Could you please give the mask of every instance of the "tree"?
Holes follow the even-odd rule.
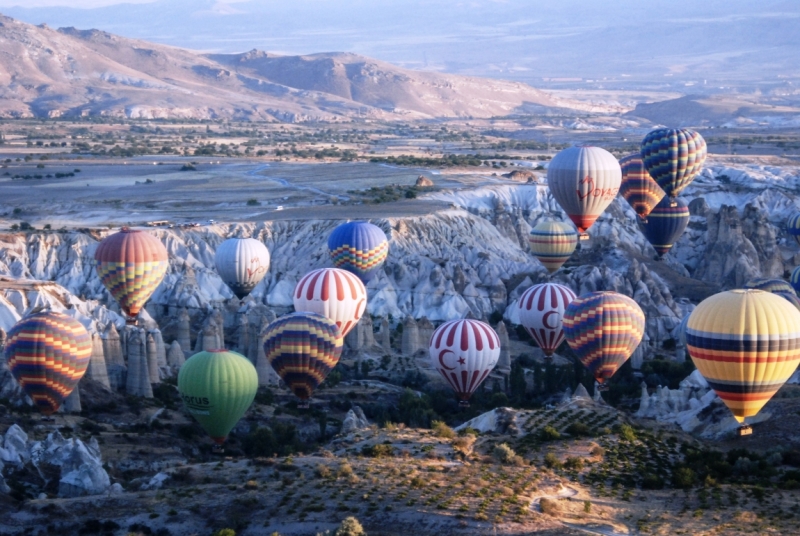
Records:
[[[354,517],[350,516],[343,520],[339,528],[335,532],[334,536],[366,536],[366,533],[358,520]]]
[[[509,389],[512,397],[515,401],[519,402],[524,399],[527,385],[526,384],[524,370],[522,366],[516,361],[512,366],[509,378]]]

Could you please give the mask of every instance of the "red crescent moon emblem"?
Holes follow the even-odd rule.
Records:
[[[552,326],[548,323],[548,319],[550,315],[558,315],[558,312],[554,311],[548,311],[542,318],[542,322],[544,327],[548,329],[557,329],[558,326]]]
[[[456,354],[452,351],[448,349],[443,349],[439,354],[439,358],[438,356],[440,366],[444,369],[447,370],[454,370],[455,368],[456,367],[447,366],[444,361],[444,356],[448,353],[455,355]]]

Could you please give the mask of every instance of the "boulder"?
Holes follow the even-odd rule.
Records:
[[[340,433],[345,435],[356,431],[368,428],[370,425],[362,410],[359,406],[355,406],[348,411],[343,421]]]
[[[93,437],[87,445],[79,439],[66,439],[57,431],[49,434],[45,440],[33,443],[30,449],[32,463],[46,481],[54,473],[53,469],[57,468],[59,486],[58,491],[59,497],[74,497],[103,494],[110,488],[110,479],[103,466],[99,446]]]
[[[19,466],[23,465],[31,458],[27,447],[28,437],[22,428],[16,424],[12,424],[7,431],[3,438],[2,447],[0,447],[0,461]]]
[[[415,186],[421,188],[428,187],[432,187],[434,186],[434,182],[429,178],[422,175],[419,175],[415,183]]]

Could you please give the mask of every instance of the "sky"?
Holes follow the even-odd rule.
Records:
[[[780,77],[800,77],[800,3],[796,0],[672,0],[663,3],[652,0],[151,0],[131,0],[125,3],[109,0],[0,0],[0,13],[34,24],[45,23],[52,27],[96,28],[120,35],[209,52],[236,53],[256,48],[279,54],[312,54],[318,52],[353,52],[409,68],[511,79],[540,85],[547,79],[567,77],[585,80],[639,80],[655,86],[678,83],[693,86],[736,84],[740,80],[774,81]]]

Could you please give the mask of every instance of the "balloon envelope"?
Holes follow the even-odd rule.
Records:
[[[800,213],[795,213],[788,218],[787,225],[787,231],[795,240],[800,245]]]
[[[556,154],[548,166],[547,179],[550,190],[556,200],[581,232],[585,232],[604,211],[616,196],[620,188],[621,172],[619,162],[606,150],[596,147],[572,147],[563,150]]]
[[[101,241],[95,253],[97,275],[111,295],[116,299],[121,309],[128,318],[128,322],[135,322],[135,318],[162,280],[168,268],[168,254],[162,243],[154,236],[146,232],[123,228],[120,232],[110,235]]]
[[[470,319],[448,321],[434,331],[429,346],[429,354],[433,365],[453,389],[462,402],[466,402],[494,368],[500,356],[500,340],[495,331],[486,323]]]
[[[4,353],[7,365],[16,380],[42,413],[51,414],[59,408],[63,401],[73,390],[87,369],[90,359],[92,348],[91,338],[81,323],[71,317],[61,313],[51,312],[40,312],[22,319],[9,330]]]
[[[794,268],[790,276],[790,283],[796,293],[800,291],[800,265],[799,267]]]
[[[646,220],[639,220],[639,226],[645,237],[653,246],[659,256],[665,255],[684,232],[690,219],[690,212],[686,204],[680,198],[671,203],[670,198],[664,198],[650,213]]]
[[[252,403],[258,388],[258,378],[256,370],[250,361],[240,354],[222,349],[204,351],[193,355],[182,365],[178,377],[178,389],[186,409],[201,425],[216,443],[221,444]]]
[[[645,218],[666,195],[663,189],[654,181],[645,168],[640,154],[628,155],[619,161],[622,175],[620,190],[620,194],[630,205],[640,217]]]
[[[270,253],[264,244],[258,240],[251,238],[231,238],[224,241],[217,249],[215,255],[215,264],[217,272],[225,283],[240,300],[246,297],[264,277],[268,272],[270,264]]]
[[[800,360],[800,312],[786,300],[765,291],[736,289],[713,295],[699,304],[689,318],[686,331],[687,349],[697,368],[740,423],[757,413],[795,371]]]
[[[675,198],[688,185],[702,169],[707,155],[706,143],[700,134],[692,130],[686,129],[673,129],[664,128],[654,130],[647,134],[642,142],[640,152],[643,163],[652,178],[671,198]]]
[[[778,278],[755,278],[746,283],[743,288],[748,289],[762,290],[762,291],[774,293],[778,292],[795,294],[794,289],[790,283]]]
[[[568,287],[553,283],[536,284],[526,290],[520,297],[517,303],[521,324],[535,340],[546,356],[551,356],[564,340],[563,325],[563,316],[569,303],[576,299],[576,294]]]
[[[579,236],[573,226],[567,223],[554,221],[546,221],[538,223],[532,230],[529,237],[530,248],[533,254],[545,267],[549,273],[555,272],[565,263],[575,250]]]
[[[308,273],[296,285],[293,298],[295,310],[299,312],[303,311],[316,313],[325,316],[334,322],[339,329],[342,337],[346,336],[356,325],[366,310],[367,296],[366,290],[362,282],[352,273],[336,268],[323,268]]]
[[[597,381],[601,383],[613,376],[618,369],[631,355],[639,345],[643,336],[645,327],[645,315],[634,300],[616,292],[602,291],[589,293],[579,297],[571,302],[566,309],[563,321],[563,328],[568,344],[594,376]]]
[[[328,246],[334,266],[352,272],[366,284],[377,275],[377,271],[384,263],[388,254],[388,243],[385,233],[378,227],[366,221],[354,221],[342,224],[333,230],[328,240]]]
[[[343,340],[339,330],[334,322],[326,317],[315,313],[305,312],[297,312],[277,319],[268,326],[265,332],[264,348],[267,359],[272,367],[299,399],[307,400],[338,362],[342,349]]]

